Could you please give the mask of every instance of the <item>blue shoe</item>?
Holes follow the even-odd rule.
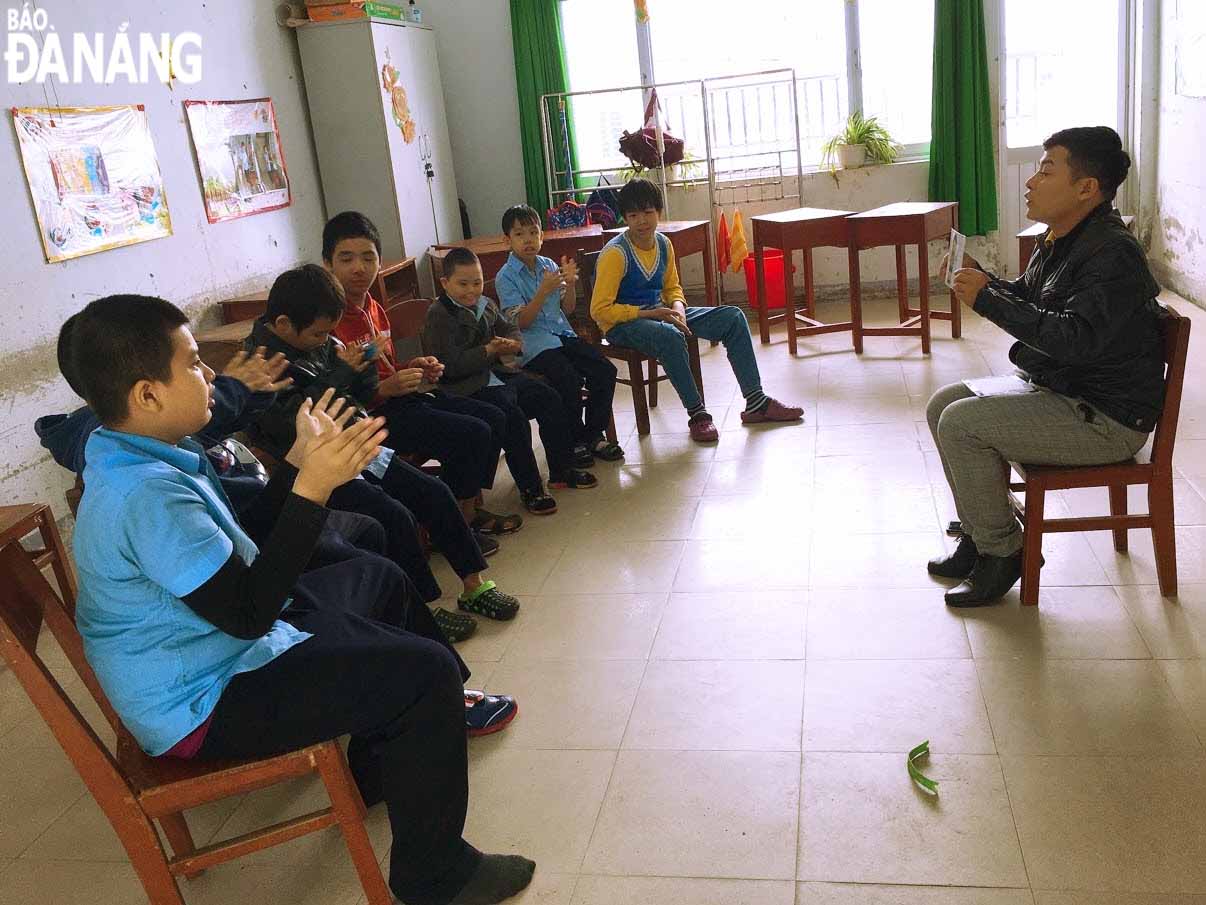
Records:
[[[471,737],[488,735],[502,730],[518,714],[518,706],[511,696],[489,695],[479,691],[465,689],[464,693],[467,734]]]

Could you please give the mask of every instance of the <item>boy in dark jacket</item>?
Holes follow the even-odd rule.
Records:
[[[597,479],[589,472],[573,468],[573,429],[558,394],[551,386],[525,373],[513,361],[522,348],[521,330],[502,316],[496,304],[482,295],[483,279],[479,258],[468,248],[453,248],[443,260],[442,294],[429,309],[423,332],[423,348],[445,366],[439,384],[450,393],[469,397],[499,408],[505,415],[506,434],[501,440],[508,464],[526,509],[535,514],[550,514],[556,511],[556,501],[545,492],[532,447],[529,419],[536,418],[549,466],[549,487],[580,489],[597,487]]]
[[[269,354],[283,353],[290,363],[291,386],[280,392],[249,433],[269,454],[279,457],[294,440],[293,420],[304,399],[316,399],[329,388],[361,408],[376,396],[377,374],[360,347],[341,347],[331,334],[343,313],[343,291],[331,274],[317,265],[306,265],[278,276],[271,289],[265,315],[257,320],[245,344],[247,348],[265,347]],[[339,487],[331,494],[331,506],[377,517],[380,510],[401,503],[429,530],[434,544],[461,579],[465,588],[458,599],[458,609],[495,619],[514,619],[520,602],[480,575],[487,568],[479,543],[467,525],[451,492],[442,482],[385,451],[358,479]],[[404,540],[409,550],[405,567],[422,592],[440,594],[412,531]],[[437,611],[437,620],[452,638],[465,637],[473,621],[464,615]]]

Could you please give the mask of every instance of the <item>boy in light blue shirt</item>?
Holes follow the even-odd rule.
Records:
[[[119,716],[146,752],[202,760],[262,758],[350,735],[348,764],[366,805],[385,801],[391,821],[390,887],[399,900],[412,905],[501,901],[529,884],[535,864],[516,856],[483,855],[462,839],[468,792],[463,661],[447,646],[426,607],[411,601],[404,572],[387,559],[370,555],[306,572],[328,512],[326,504],[333,489],[355,478],[380,451],[384,419],[363,419],[349,427],[329,391],[317,402],[303,401],[296,417],[297,438],[261,495],[261,504],[275,524],[260,548],[242,530],[200,445],[188,439],[211,419],[213,372],[202,362],[182,311],[160,298],[122,294],[97,300],[78,315],[71,332],[69,359],[87,401],[101,423],[86,444],[85,484],[73,544],[81,581],[76,618],[88,660]]]
[[[617,370],[595,346],[578,338],[567,317],[576,307],[577,263],[563,259],[560,267],[551,259],[538,254],[543,240],[540,215],[526,203],[509,208],[503,215],[502,226],[512,252],[494,280],[501,310],[523,331],[523,351],[519,361],[524,368],[544,376],[558,393],[574,431],[574,467],[588,467],[597,459],[616,462],[625,455],[619,446],[603,436],[611,418]],[[584,405],[581,392],[584,385],[589,395]]]

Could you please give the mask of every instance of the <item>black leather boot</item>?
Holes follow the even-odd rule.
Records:
[[[977,547],[971,537],[966,535],[961,535],[955,551],[947,556],[931,559],[926,566],[930,575],[945,578],[968,578],[976,564],[979,555]]]
[[[1011,556],[1003,557],[980,555],[977,559],[970,575],[959,585],[947,591],[945,597],[946,604],[953,607],[975,607],[995,602],[1005,595],[1020,579],[1022,568],[1022,553],[1019,551]]]

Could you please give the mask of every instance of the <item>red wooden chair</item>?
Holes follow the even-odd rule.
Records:
[[[392,899],[363,823],[365,808],[338,743],[331,741],[266,759],[216,763],[145,756],[118,718],[85,658],[82,641],[74,625],[74,587],[52,516],[46,505],[0,506],[0,651],[113,826],[152,905],[184,905],[176,878],[192,878],[208,867],[335,825],[340,827],[370,905],[390,905]],[[187,809],[313,773],[321,775],[331,802],[329,807],[224,841],[196,848],[183,813]],[[117,735],[115,751],[110,751],[53,676],[38,653],[39,630],[43,619]],[[47,549],[30,553],[18,541],[33,528],[41,528]],[[56,595],[40,569],[47,564],[54,568],[64,597]],[[168,856],[154,827],[157,820],[175,855]]]
[[[1074,467],[1010,464],[1022,480],[1010,484],[1011,491],[1024,492],[1024,503],[1014,497],[1014,505],[1024,529],[1023,565],[1021,596],[1022,605],[1038,605],[1042,536],[1050,532],[1112,531],[1115,551],[1124,552],[1128,549],[1128,529],[1151,529],[1159,584],[1162,596],[1176,596],[1177,580],[1173,499],[1173,453],[1183,386],[1191,321],[1168,308],[1166,316],[1161,318],[1166,369],[1164,402],[1151,444],[1129,461],[1110,465]],[[1048,519],[1044,515],[1045,492],[1055,490],[1103,486],[1109,488],[1110,514],[1106,516]],[[1149,513],[1140,515],[1127,513],[1127,485],[1147,485]]]

